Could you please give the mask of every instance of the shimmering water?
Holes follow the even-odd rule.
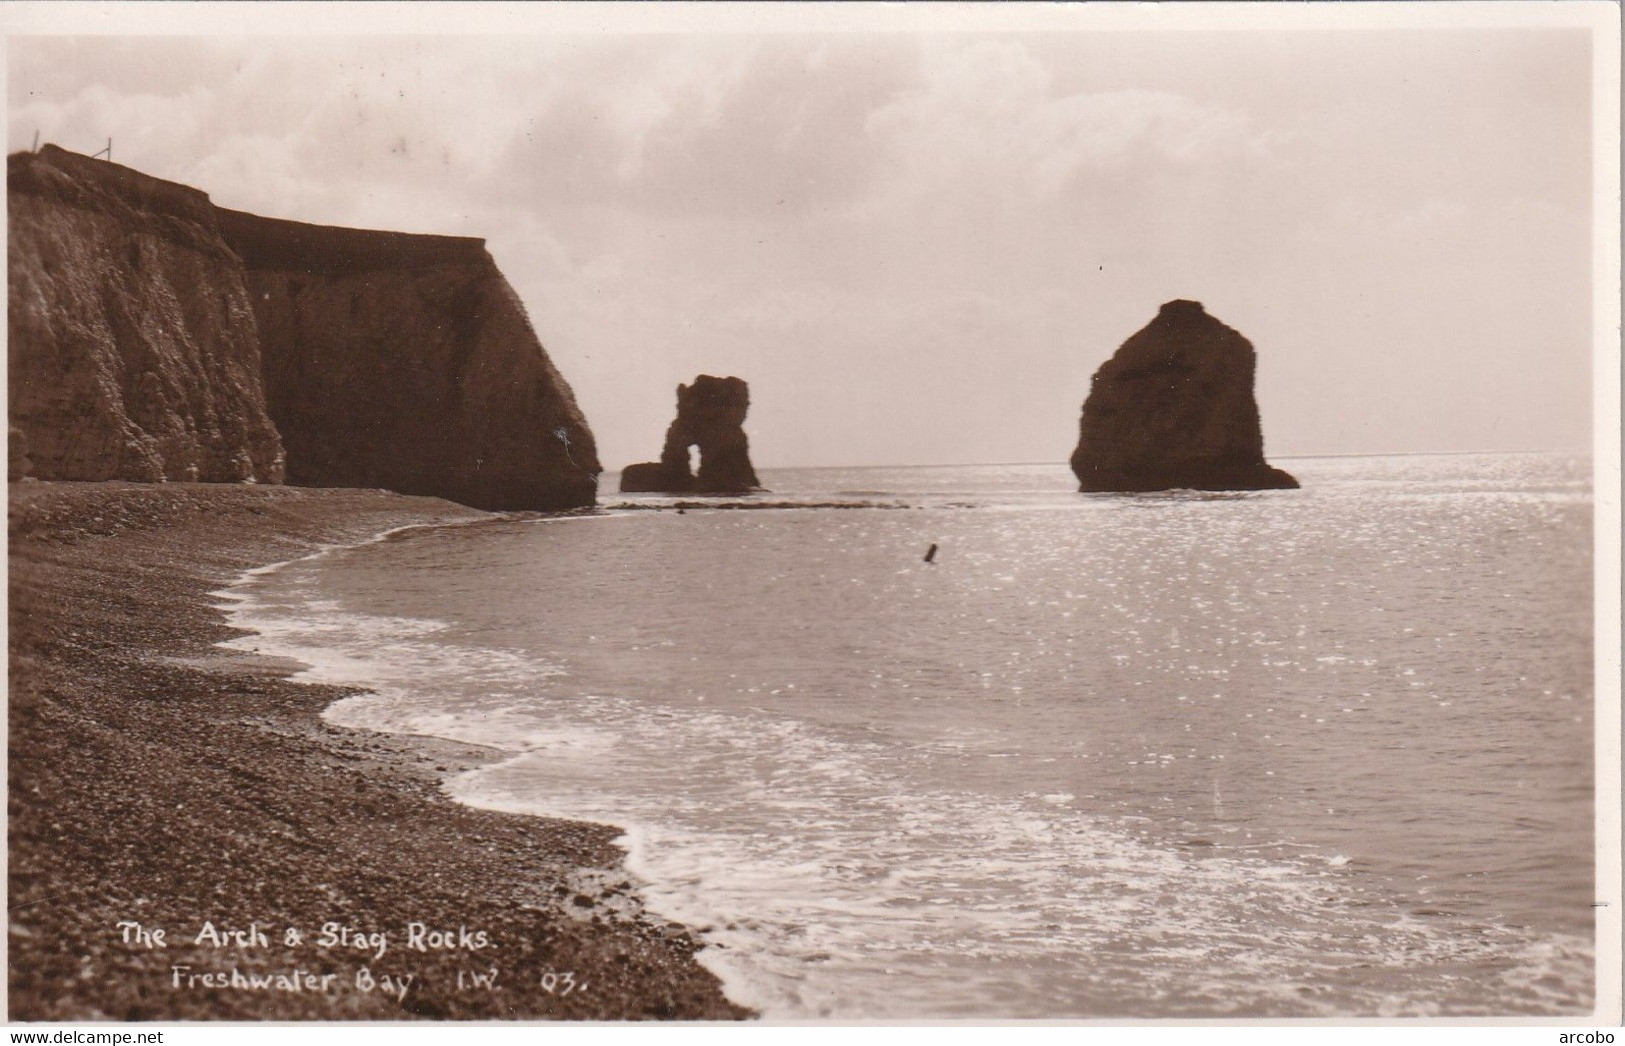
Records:
[[[620,824],[652,908],[707,931],[705,958],[738,1000],[783,1018],[1557,1014],[1589,1010],[1592,993],[1592,687],[1589,463],[1549,455],[1287,460],[1304,490],[1239,495],[1079,496],[1061,466],[767,471],[772,501],[872,501],[896,508],[648,511],[659,499],[618,499],[599,517],[421,530],[292,564],[252,579],[239,615],[263,634],[242,644],[303,658],[320,678],[367,682],[376,692],[333,707],[335,722],[491,744],[509,757],[451,782],[453,794],[471,804]]]

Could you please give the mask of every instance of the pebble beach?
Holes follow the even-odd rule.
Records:
[[[10,485],[9,1017],[25,1021],[99,1020],[734,1019],[748,1017],[693,958],[701,944],[687,929],[643,911],[611,826],[481,811],[447,799],[441,782],[490,758],[478,747],[335,727],[320,718],[323,709],[352,690],[291,681],[297,666],[215,647],[239,633],[226,625],[218,592],[246,570],[403,527],[477,521],[486,515],[449,502],[373,491],[236,485],[26,482]]]

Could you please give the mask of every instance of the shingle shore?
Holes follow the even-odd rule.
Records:
[[[715,977],[693,959],[700,943],[687,931],[641,911],[610,827],[480,811],[452,803],[439,787],[445,774],[480,761],[479,750],[330,726],[318,714],[345,689],[289,682],[276,666],[227,654],[213,645],[235,634],[209,594],[249,567],[296,557],[325,543],[359,541],[392,527],[479,519],[483,514],[443,501],[368,491],[234,485],[22,482],[10,486],[9,1018],[16,1020],[736,1019],[750,1014],[725,1000]]]

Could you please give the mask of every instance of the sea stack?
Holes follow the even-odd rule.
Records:
[[[1083,492],[1140,492],[1170,489],[1229,490],[1297,489],[1294,477],[1265,463],[1260,418],[1254,394],[1255,350],[1244,336],[1206,313],[1200,301],[1176,300],[1165,303],[1152,321],[1128,339],[1096,373],[1082,411],[1079,443],[1069,462]]]
[[[621,490],[625,492],[736,494],[761,490],[748,453],[748,441],[742,426],[749,406],[748,384],[740,378],[699,375],[692,384],[680,384],[677,389],[677,414],[667,431],[660,461],[628,465],[622,473]],[[689,448],[697,445],[701,459],[697,473],[691,472]]]

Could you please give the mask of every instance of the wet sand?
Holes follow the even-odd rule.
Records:
[[[226,485],[25,482],[10,485],[9,1016],[14,1020],[736,1019],[750,1014],[725,1000],[716,979],[693,959],[700,943],[688,931],[642,911],[609,826],[515,816],[461,807],[443,796],[441,780],[485,757],[479,749],[332,727],[319,714],[347,689],[289,682],[285,665],[213,647],[234,634],[210,594],[250,567],[297,557],[321,544],[362,540],[394,526],[480,519],[484,514],[443,501],[367,491]],[[384,937],[355,946],[343,932]]]

